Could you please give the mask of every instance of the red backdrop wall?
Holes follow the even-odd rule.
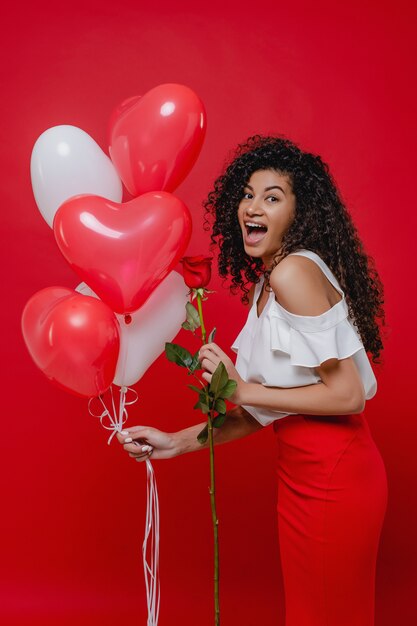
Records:
[[[415,5],[411,1],[334,3],[323,0],[283,3],[260,1],[244,7],[223,2],[205,8],[193,2],[74,1],[60,5],[10,6],[2,20],[1,79],[5,91],[0,103],[2,134],[0,149],[2,208],[1,258],[4,271],[1,312],[3,385],[1,453],[2,513],[0,517],[2,624],[55,624],[145,624],[146,616],[141,556],[145,507],[145,466],[134,462],[115,444],[106,446],[106,433],[87,412],[86,402],[54,388],[33,365],[21,338],[20,319],[23,306],[34,292],[49,285],[75,286],[79,282],[59,253],[51,231],[38,213],[31,191],[29,165],[32,146],[43,130],[61,123],[82,127],[106,150],[106,123],[115,104],[167,81],[187,84],[201,96],[208,113],[208,132],[198,163],[176,193],[193,211],[194,231],[188,255],[208,251],[208,235],[202,230],[202,202],[231,147],[254,132],[282,132],[328,161],[370,254],[374,258],[386,288],[386,313],[390,332],[384,354],[385,364],[375,368],[380,389],[366,408],[366,416],[386,464],[389,483],[389,505],[381,539],[377,571],[376,624],[415,624],[417,615],[413,601],[416,590],[416,411],[412,391],[415,375],[415,148]],[[221,548],[221,599],[224,624],[283,625],[284,604],[275,517],[275,439],[269,427],[251,437],[216,449]],[[212,538],[208,491],[208,454],[201,452],[155,464],[161,507],[161,626],[212,623]],[[130,417],[130,424],[150,424],[172,432],[200,420],[180,370],[160,357],[137,385],[139,400]],[[208,325],[218,325],[217,343],[228,351],[247,314],[238,297],[231,297],[215,274],[212,287],[218,291],[207,304]]]

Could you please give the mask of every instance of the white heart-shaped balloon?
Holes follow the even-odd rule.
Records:
[[[77,127],[69,125],[60,125],[48,129],[38,138],[32,151],[30,168],[32,185],[35,200],[42,215],[51,228],[55,214],[60,205],[70,197],[82,194],[94,194],[116,202],[121,202],[123,190],[121,181],[112,162],[95,141],[84,131]]]
[[[156,288],[142,307],[131,314],[132,322],[126,325],[123,315],[115,314],[120,324],[120,351],[114,380],[114,384],[120,386],[131,386],[137,382],[156,359],[165,350],[165,342],[171,342],[179,331],[186,316],[185,306],[188,299],[187,295],[189,290],[185,284],[182,276],[176,271],[172,271]],[[81,283],[75,290],[85,295],[98,297],[85,283]]]

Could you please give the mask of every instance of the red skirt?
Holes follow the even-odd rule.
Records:
[[[375,576],[379,540],[387,506],[388,486],[384,463],[370,432],[366,418],[361,414],[331,416],[291,415],[274,421],[274,429],[278,442],[278,525],[280,552],[286,603],[286,626],[374,626]]]

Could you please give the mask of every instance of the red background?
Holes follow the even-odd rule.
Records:
[[[112,109],[121,101],[167,81],[187,84],[199,94],[207,108],[208,130],[200,159],[176,193],[193,212],[194,232],[188,254],[206,253],[209,238],[202,228],[201,204],[230,149],[252,133],[282,132],[328,161],[370,254],[374,257],[386,290],[386,309],[389,333],[384,354],[385,364],[375,368],[380,390],[365,410],[373,435],[386,464],[389,484],[389,504],[381,539],[377,571],[376,624],[415,624],[416,560],[416,410],[410,385],[415,385],[415,147],[415,12],[412,1],[335,3],[322,0],[285,3],[258,1],[244,7],[224,2],[203,9],[197,2],[77,2],[27,7],[17,2],[2,16],[1,79],[5,94],[1,100],[2,255],[5,283],[1,312],[3,383],[2,476],[1,555],[2,624],[84,625],[145,624],[146,616],[141,554],[145,507],[145,465],[133,462],[116,443],[107,447],[105,430],[87,413],[86,402],[53,387],[32,364],[19,331],[22,308],[33,292],[50,285],[75,286],[79,282],[59,253],[51,231],[38,213],[31,191],[29,165],[33,143],[44,130],[60,123],[80,126],[106,150],[106,127]],[[216,449],[221,551],[221,602],[224,624],[282,626],[284,606],[275,517],[275,441],[271,427],[251,437]],[[199,453],[155,463],[161,505],[161,626],[212,623],[212,536],[208,491],[208,453]],[[137,385],[140,398],[128,423],[151,424],[171,432],[200,420],[182,372],[161,356]],[[228,350],[248,314],[237,297],[231,297],[215,275],[206,313],[209,326],[218,325],[217,343]],[[177,341],[188,341],[183,330]]]

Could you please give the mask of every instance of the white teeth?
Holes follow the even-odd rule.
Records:
[[[252,223],[248,222],[247,221],[246,226],[256,227],[261,228],[265,226],[256,223]]]

